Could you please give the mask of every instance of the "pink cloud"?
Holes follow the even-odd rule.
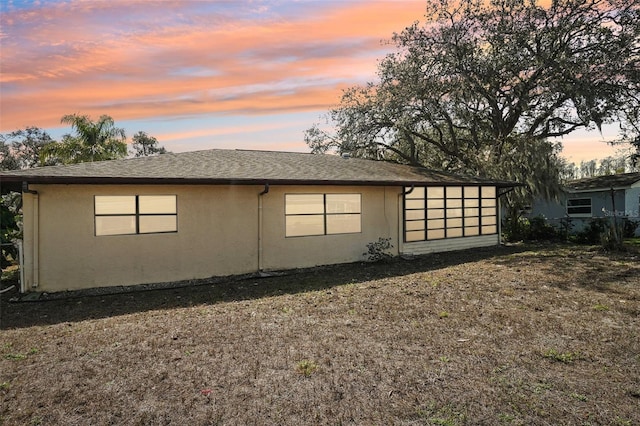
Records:
[[[376,60],[390,48],[379,43],[423,15],[423,3],[414,1],[327,3],[315,2],[298,4],[297,15],[286,15],[287,9],[275,10],[267,2],[261,11],[250,3],[241,3],[239,7],[202,8],[211,2],[135,2],[120,0],[113,2],[94,2],[72,1],[26,10],[10,10],[0,18],[5,31],[1,56],[3,71],[0,77],[2,118],[0,131],[9,131],[26,125],[57,126],[61,116],[68,113],[111,114],[118,119],[126,119],[176,115],[241,113],[258,114],[279,111],[324,110],[338,101],[341,89],[374,78]]]

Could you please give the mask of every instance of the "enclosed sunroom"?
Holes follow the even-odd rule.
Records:
[[[499,243],[499,203],[497,185],[454,185],[452,186],[415,186],[405,189],[403,196],[403,248],[404,252],[419,253],[453,250],[463,248],[494,245]]]

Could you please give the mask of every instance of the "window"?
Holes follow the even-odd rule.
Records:
[[[95,196],[95,235],[99,236],[177,232],[177,195],[162,195],[136,196]]]
[[[497,234],[497,204],[495,187],[459,186],[446,187],[414,187],[410,193],[405,195],[404,205],[405,241],[408,242],[492,234]]]
[[[592,209],[591,198],[576,198],[572,199],[567,199],[567,214],[570,216],[582,216],[591,217],[592,213]]]
[[[353,233],[361,233],[361,194],[285,194],[285,237],[308,236]]]

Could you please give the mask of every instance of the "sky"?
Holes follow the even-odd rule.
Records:
[[[110,115],[129,137],[141,130],[154,137],[170,151],[179,152],[213,148],[278,150],[308,152],[303,132],[322,119],[327,111],[338,104],[343,90],[375,80],[378,61],[395,48],[390,42],[392,35],[424,17],[425,2],[420,0],[94,0],[0,0],[0,134],[31,126],[43,128],[56,140],[71,129],[59,123],[61,116],[72,113],[87,114],[96,119],[103,114]],[[602,132],[575,133],[563,139],[563,156],[576,162],[614,155],[616,150],[605,143],[617,135],[614,127]]]

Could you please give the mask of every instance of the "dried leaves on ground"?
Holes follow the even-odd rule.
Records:
[[[7,303],[3,294],[0,339],[0,424],[131,425],[176,424],[207,425],[393,424],[418,425],[506,424],[621,425],[640,424],[640,258],[637,253],[609,254],[578,246],[518,246],[441,254],[377,264],[355,264],[309,270],[277,277],[247,279],[192,287],[25,303]]]

